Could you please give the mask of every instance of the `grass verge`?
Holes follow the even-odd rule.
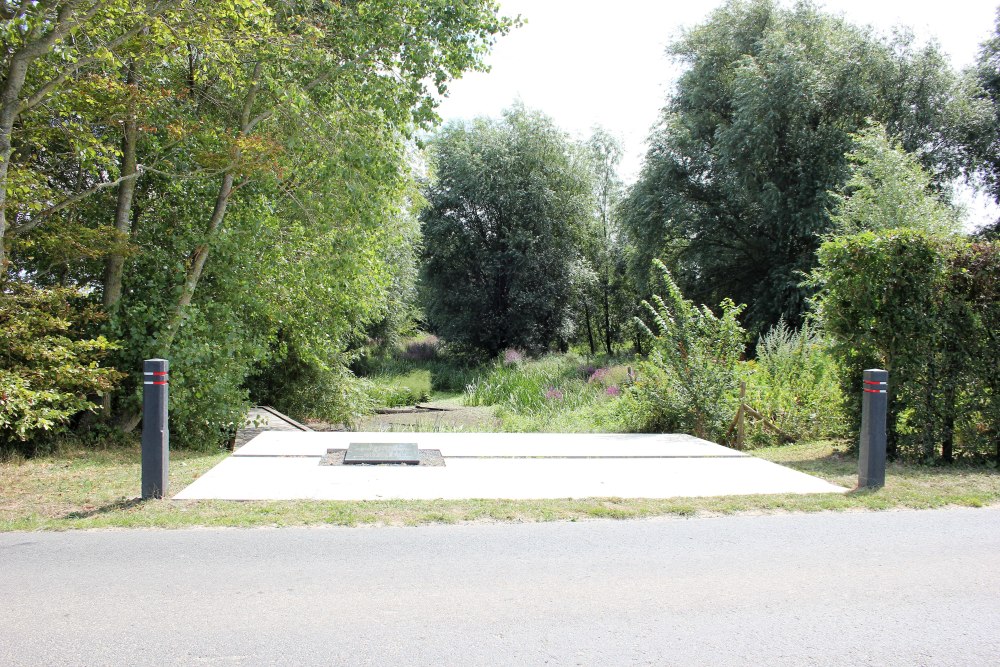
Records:
[[[305,525],[409,525],[479,521],[519,522],[605,518],[615,519],[745,513],[915,509],[955,506],[977,507],[1000,503],[1000,471],[981,467],[935,467],[901,463],[889,464],[886,487],[876,492],[853,492],[846,495],[772,495],[654,500],[609,498],[574,500],[505,501],[501,500],[423,501],[271,501],[263,502],[139,500],[140,461],[137,448],[98,450],[69,449],[54,457],[0,462],[0,531],[114,528],[178,528],[196,526],[222,526],[245,527]],[[823,441],[757,450],[753,454],[851,488],[856,484],[856,458],[843,453],[840,443]],[[171,489],[177,492],[224,458],[227,453],[172,452],[170,472]]]

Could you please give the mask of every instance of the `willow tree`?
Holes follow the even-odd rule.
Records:
[[[793,324],[800,322],[808,293],[801,285],[803,274],[814,266],[818,240],[831,229],[829,192],[838,190],[848,176],[846,153],[852,149],[852,135],[874,119],[908,152],[918,152],[938,187],[958,172],[957,148],[948,124],[959,89],[945,57],[934,44],[919,47],[904,33],[888,39],[802,1],[787,9],[772,0],[731,0],[715,11],[706,22],[684,33],[668,50],[684,69],[659,121],[639,179],[626,200],[624,222],[636,248],[637,277],[644,283],[652,257],[667,257],[684,291],[697,301],[715,303],[726,297],[748,305],[747,328],[757,333],[782,318]]]

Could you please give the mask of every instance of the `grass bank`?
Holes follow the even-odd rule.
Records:
[[[196,526],[222,526],[245,527],[305,525],[410,525],[480,521],[516,522],[729,514],[738,513],[919,509],[951,506],[984,506],[1000,503],[1000,471],[979,467],[932,467],[903,463],[889,464],[886,488],[876,492],[856,492],[845,495],[782,495],[644,500],[612,498],[573,500],[508,501],[502,500],[323,502],[139,501],[140,462],[137,448],[63,451],[58,456],[0,462],[0,531],[114,528],[178,528]],[[842,453],[842,445],[830,440],[756,450],[753,454],[851,488],[856,484],[856,459]],[[171,490],[178,491],[223,459],[226,453],[173,452],[170,471]]]

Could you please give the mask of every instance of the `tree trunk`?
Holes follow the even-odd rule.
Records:
[[[944,393],[944,411],[942,439],[942,461],[949,464],[954,462],[954,436],[956,391],[954,386],[955,376],[951,375],[946,381],[946,387]]]
[[[226,209],[232,193],[235,179],[231,168],[223,176],[217,196],[215,205],[207,226],[203,242],[196,247],[189,260],[188,267],[180,297],[168,319],[158,343],[161,355],[165,357],[169,351],[187,309],[191,302],[209,254],[212,242],[218,235],[225,217]],[[251,126],[251,114],[259,88],[259,81],[263,67],[263,62],[256,62],[250,81],[250,86],[244,99],[241,112],[239,132],[240,136],[246,136]],[[240,163],[241,151],[237,148],[234,153],[234,163]]]
[[[1000,469],[1000,430],[993,428],[994,435],[995,447],[995,458],[996,466]]]
[[[596,349],[589,308],[589,303],[585,297],[584,302],[585,318],[590,352],[592,356],[596,354]]]
[[[158,341],[159,353],[166,358],[186,311],[190,304],[208,258],[212,242],[218,234],[225,216],[226,209],[233,189],[234,175],[228,171],[224,176],[218,192],[215,206],[209,222],[203,242],[196,247],[189,260],[188,267],[180,296],[169,317],[163,333]]]
[[[612,336],[610,310],[610,281],[606,273],[603,283],[603,304],[605,349],[608,356],[612,355]]]
[[[8,74],[0,94],[0,272],[6,265],[6,256],[5,239],[8,226],[6,214],[6,199],[10,159],[12,155],[12,131],[19,112],[20,95],[23,88],[29,63],[27,59],[15,57],[10,64]]]
[[[166,323],[157,340],[157,352],[161,357],[168,358],[172,344],[184,319],[186,311],[192,300],[210,252],[212,243],[220,232],[228,204],[232,194],[235,180],[232,168],[224,173],[217,195],[213,211],[209,219],[202,242],[195,248],[190,257],[181,293],[175,305],[167,317]],[[258,61],[255,65],[251,80],[251,85],[244,100],[240,120],[239,134],[244,136],[248,133],[251,122],[250,116],[259,88],[258,82],[262,71],[263,63]],[[137,426],[141,418],[137,407],[133,407],[130,412],[123,414],[119,421],[123,431],[129,432]],[[241,152],[237,149],[234,153],[234,163],[238,164],[241,158]]]
[[[115,250],[107,257],[105,271],[103,299],[103,306],[109,314],[115,309],[121,297],[124,256],[121,251]],[[122,150],[121,177],[137,174],[137,157],[138,123],[135,108],[129,110],[124,126]],[[137,178],[133,178],[122,182],[119,187],[115,215],[115,226],[120,238],[128,237],[131,227],[131,210]],[[135,63],[133,59],[125,65],[125,81],[127,87],[135,84]]]

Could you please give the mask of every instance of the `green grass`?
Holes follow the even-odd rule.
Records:
[[[375,404],[379,407],[388,407],[411,406],[430,399],[432,394],[432,383],[430,370],[416,369],[404,374],[382,374],[367,378],[373,383]]]
[[[138,501],[140,473],[139,448],[95,450],[67,449],[56,456],[0,462],[0,531],[148,527],[233,526],[238,527],[306,525],[409,525],[479,521],[524,522],[602,518],[621,519],[661,516],[698,516],[741,513],[917,509],[954,506],[978,507],[1000,503],[1000,472],[990,468],[961,466],[934,467],[902,463],[889,464],[886,488],[875,492],[853,492],[848,494],[751,496],[646,500],[612,498],[522,501],[495,500],[334,502],[330,501]],[[830,440],[756,450],[754,454],[848,487],[856,485],[856,458],[843,453],[841,445]],[[178,491],[223,459],[227,454],[174,451],[171,458],[170,483],[172,491]]]
[[[625,427],[615,408],[615,397],[620,395],[628,379],[628,367],[605,359],[603,364],[574,354],[553,355],[514,364],[496,363],[471,386],[466,395],[466,404],[474,406],[495,406],[504,431],[513,432],[622,432]]]

